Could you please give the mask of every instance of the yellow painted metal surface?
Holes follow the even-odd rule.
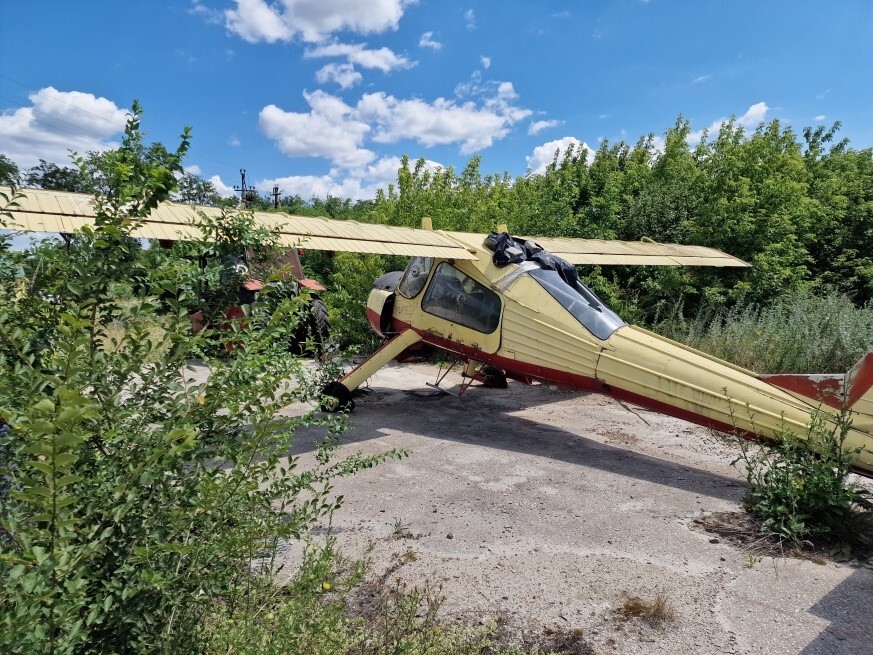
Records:
[[[265,212],[253,212],[258,223],[277,231],[285,245],[324,250],[410,256],[416,255],[458,259],[471,259],[476,256],[444,233],[406,228]],[[94,223],[94,199],[89,195],[31,189],[24,189],[25,195],[12,210],[13,222],[10,228],[38,232],[72,232]],[[201,220],[198,210],[215,217],[221,215],[220,209],[167,202],[160,205],[131,234],[136,237],[172,240],[192,240],[201,237],[196,225]]]
[[[628,326],[616,331],[608,341],[610,348],[602,352],[596,373],[597,378],[609,386],[624,390],[655,402],[749,432],[774,438],[788,429],[801,438],[805,437],[812,413],[817,409],[833,417],[839,412],[833,408],[800,398],[764,381],[744,370],[634,327]],[[873,435],[853,428],[844,444],[849,448],[863,448],[856,465],[873,472]]]
[[[690,266],[749,267],[747,263],[735,257],[714,249],[701,246],[690,246],[675,244],[664,244],[652,242],[543,237],[520,237],[534,239],[540,246],[575,265],[615,265]],[[447,235],[471,248],[483,249],[484,234],[453,232],[446,232]]]
[[[544,290],[529,276],[521,276],[504,294],[507,298],[504,311],[501,345],[498,355],[540,368],[577,374],[593,378],[603,343],[584,330],[574,317],[556,302],[543,302]]]

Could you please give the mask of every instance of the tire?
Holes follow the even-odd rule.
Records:
[[[313,297],[304,308],[290,345],[290,349],[293,354],[302,355],[308,351],[317,356],[322,353],[328,341],[330,332],[327,308],[321,298]]]
[[[335,413],[342,412],[350,413],[354,410],[355,406],[351,391],[339,381],[333,381],[322,390],[320,403],[320,407],[323,411]]]
[[[483,385],[487,388],[504,389],[508,388],[507,379],[504,371],[496,367],[489,365],[485,365],[482,370],[482,374],[484,377]]]

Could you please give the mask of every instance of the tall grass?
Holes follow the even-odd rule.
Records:
[[[654,327],[659,333],[725,360],[762,373],[844,373],[866,352],[873,349],[873,306],[857,307],[845,296],[835,292],[816,294],[803,289],[789,293],[769,306],[760,307],[751,305],[739,306],[731,310],[716,312],[704,310],[691,320],[668,319]]]

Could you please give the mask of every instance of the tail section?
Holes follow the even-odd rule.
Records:
[[[816,374],[812,375],[796,374],[760,374],[759,378],[792,394],[803,399],[810,400],[817,404],[821,403],[836,408],[840,408],[844,405],[845,383],[846,376],[839,374]]]
[[[854,424],[859,427],[859,421],[873,427],[873,352],[868,352],[845,375],[835,374],[802,375],[788,374],[759,375],[761,379],[798,397],[827,405],[836,409],[846,408],[852,411]]]
[[[845,376],[845,390],[844,394],[846,406],[854,413],[861,414],[873,417],[873,352],[869,352],[860,359]]]

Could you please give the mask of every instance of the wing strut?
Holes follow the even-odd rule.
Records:
[[[322,403],[323,408],[332,411],[350,411],[355,406],[351,398],[351,393],[383,367],[409,347],[422,340],[421,336],[412,329],[407,329],[380,347],[366,360],[360,364],[340,380],[327,385],[321,394],[326,397],[326,402]],[[332,404],[329,399],[335,399]]]

